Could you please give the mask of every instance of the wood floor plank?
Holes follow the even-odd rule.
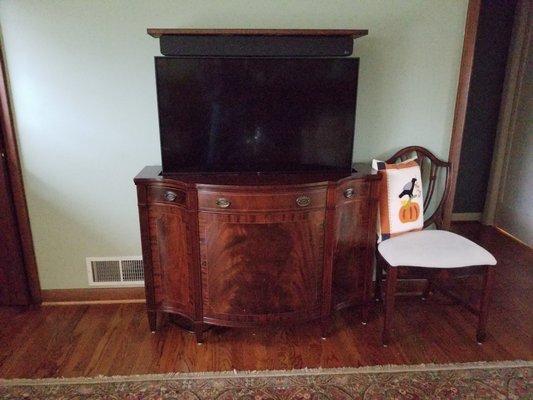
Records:
[[[190,371],[290,369],[297,368],[359,366],[363,365],[437,363],[521,359],[533,359],[533,251],[492,229],[478,224],[456,224],[454,229],[487,248],[498,260],[495,285],[488,325],[488,340],[480,347],[475,340],[476,318],[463,308],[438,295],[433,295],[425,303],[419,297],[399,297],[396,306],[395,341],[386,348],[381,347],[382,305],[377,303],[371,310],[369,324],[361,325],[359,309],[347,309],[335,314],[331,335],[325,341],[320,339],[320,327],[317,322],[286,328],[279,327],[248,329],[215,328],[208,331],[204,345],[197,347],[194,336],[167,322],[157,334],[150,333],[143,304],[109,304],[54,306],[35,308],[0,308],[0,378],[59,377],[160,373]],[[458,291],[467,294],[479,288],[480,280],[468,279],[457,286]]]

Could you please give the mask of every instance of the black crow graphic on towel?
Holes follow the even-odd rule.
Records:
[[[415,184],[417,180],[416,178],[412,178],[412,180],[403,187],[403,191],[400,193],[399,198],[401,199],[403,196],[408,195],[410,200],[411,199],[413,198],[413,191],[415,187]]]

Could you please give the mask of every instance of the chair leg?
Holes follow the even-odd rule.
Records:
[[[322,340],[326,340],[331,334],[332,328],[332,318],[333,317],[329,316],[328,317],[324,317],[322,318],[320,323],[321,329],[321,338]]]
[[[369,318],[369,305],[368,303],[369,301],[366,297],[363,301],[363,304],[361,308],[361,321],[362,325],[367,325]]]
[[[380,302],[382,299],[382,288],[381,288],[383,277],[383,268],[382,263],[379,256],[377,257],[376,258],[376,275],[374,291],[375,291],[374,296],[376,302]]]
[[[386,282],[385,305],[384,326],[382,339],[384,347],[390,343],[391,335],[391,330],[393,323],[393,318],[395,298],[398,267],[388,267],[387,271]]]
[[[480,305],[479,314],[478,326],[477,331],[477,340],[478,344],[482,344],[486,339],[486,326],[487,322],[489,305],[491,296],[494,279],[494,266],[486,266],[486,268],[483,279],[483,286]]]

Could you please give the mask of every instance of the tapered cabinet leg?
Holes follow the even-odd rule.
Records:
[[[477,341],[479,344],[483,343],[486,339],[486,329],[488,314],[489,305],[491,296],[494,279],[494,266],[487,266],[483,279],[483,286],[480,305],[480,309],[477,332]]]
[[[205,327],[203,323],[194,323],[193,326],[194,331],[196,339],[196,341],[198,345],[202,345],[204,343],[204,339]]]
[[[387,271],[386,282],[385,304],[384,323],[383,335],[382,337],[383,345],[386,346],[390,343],[391,339],[391,333],[393,322],[394,307],[395,303],[395,298],[397,278],[397,274],[398,270],[397,267],[389,267]]]
[[[326,340],[328,336],[330,336],[331,335],[332,319],[331,317],[325,317],[321,319],[321,338],[322,340]]]
[[[157,312],[153,311],[148,311],[147,313],[149,325],[150,329],[152,333],[155,333],[157,329]]]

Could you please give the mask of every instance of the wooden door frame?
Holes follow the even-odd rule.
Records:
[[[451,164],[449,193],[444,203],[443,220],[443,229],[449,229],[450,227],[456,189],[462,143],[470,88],[471,77],[480,10],[481,0],[469,0],[466,18],[462,55],[459,74],[458,86],[455,105],[454,116],[448,160]]]
[[[0,40],[0,134],[2,137],[5,149],[5,153],[0,154],[0,156],[6,159],[7,170],[9,177],[18,228],[27,283],[32,304],[40,304],[42,300],[41,293],[41,289],[39,279],[28,212],[21,168],[10,100],[7,74],[3,48]]]

